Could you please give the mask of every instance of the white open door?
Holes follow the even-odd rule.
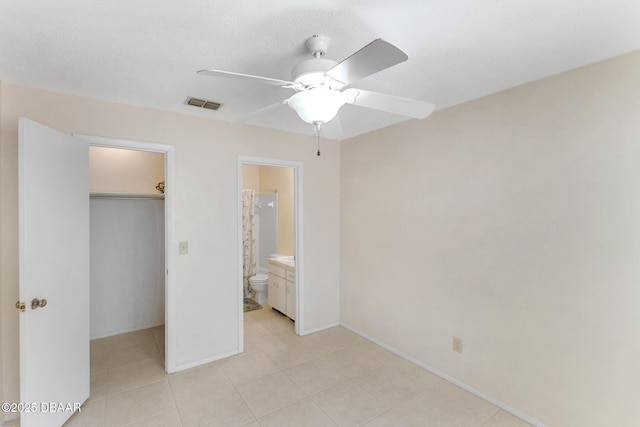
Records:
[[[24,118],[19,118],[19,303],[24,303],[24,311],[20,313],[20,394],[22,405],[29,404],[21,413],[21,427],[60,427],[89,396],[90,372],[89,339],[89,197],[88,143]]]

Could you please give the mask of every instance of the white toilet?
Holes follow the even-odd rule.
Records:
[[[268,275],[264,274],[257,274],[249,278],[249,283],[251,287],[256,293],[256,301],[260,304],[265,304],[267,301],[267,297]]]

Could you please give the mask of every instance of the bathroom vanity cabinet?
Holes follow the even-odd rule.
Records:
[[[292,261],[281,261],[277,258],[268,259],[269,280],[268,278],[268,302],[272,307],[295,321],[296,308],[295,303],[296,299],[295,274],[295,267]]]

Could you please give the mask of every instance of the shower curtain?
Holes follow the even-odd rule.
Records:
[[[255,196],[255,190],[247,189],[242,189],[242,200],[243,212],[242,216],[243,224],[243,274],[244,296],[251,297],[252,290],[249,283],[249,278],[256,274],[256,256],[255,233],[255,206],[254,202]]]

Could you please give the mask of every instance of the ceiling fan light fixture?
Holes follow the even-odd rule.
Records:
[[[337,114],[339,110],[346,102],[346,97],[342,92],[321,87],[318,87],[296,93],[288,99],[288,104],[298,115],[304,121],[312,124],[325,123],[333,119]]]

